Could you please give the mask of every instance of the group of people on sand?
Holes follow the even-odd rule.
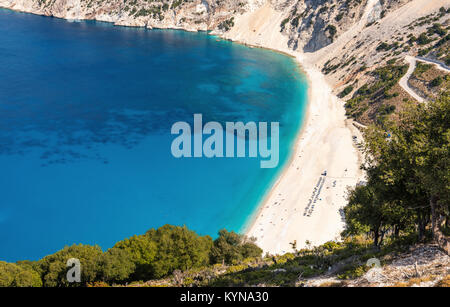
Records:
[[[320,194],[325,182],[325,177],[320,176],[319,180],[314,188],[311,198],[309,200],[304,212],[303,216],[307,216],[310,217],[314,211],[315,205],[319,199]],[[326,170],[324,173],[326,174]]]

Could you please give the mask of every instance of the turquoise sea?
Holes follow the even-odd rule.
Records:
[[[289,158],[291,148],[300,129],[306,108],[307,82],[292,58],[267,50],[250,48],[201,33],[119,27],[106,23],[88,21],[74,22],[0,9],[0,260],[13,261],[26,259],[35,260],[73,243],[98,244],[105,250],[119,240],[165,224],[184,225],[200,234],[216,235],[220,228],[241,231]],[[261,169],[259,158],[173,158],[170,150],[173,137],[170,132],[172,124],[178,121],[192,122],[194,113],[203,113],[203,121],[280,122],[280,162],[277,168]]]

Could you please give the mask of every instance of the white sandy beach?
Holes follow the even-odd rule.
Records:
[[[235,26],[225,37],[232,40],[251,45],[273,49],[286,53],[296,58],[309,79],[309,90],[308,113],[301,132],[293,148],[291,160],[247,227],[246,234],[257,239],[257,244],[266,252],[274,254],[293,251],[290,243],[297,241],[297,248],[304,247],[307,240],[314,245],[337,239],[344,226],[340,211],[346,205],[346,194],[348,186],[355,186],[364,176],[359,168],[361,161],[361,154],[355,146],[352,136],[356,135],[361,140],[360,133],[345,116],[343,104],[332,92],[323,75],[311,62],[307,61],[308,55],[292,51],[287,48],[287,39],[279,31],[279,24],[284,16],[274,10],[268,4],[253,12],[245,14],[235,22]],[[326,177],[321,175],[326,170]]]
[[[308,239],[314,246],[330,240],[337,239],[344,226],[340,211],[346,204],[346,193],[348,186],[355,186],[358,181],[362,179],[362,173],[359,167],[361,161],[351,136],[356,135],[360,141],[361,136],[358,130],[352,126],[350,121],[346,120],[343,106],[331,92],[321,73],[314,69],[305,69],[310,81],[309,103],[307,119],[293,150],[293,156],[289,164],[285,169],[247,230],[247,235],[256,237],[258,244],[268,253],[284,253],[292,250],[290,243],[296,241],[298,247],[303,247]],[[327,175],[323,176],[325,170]]]

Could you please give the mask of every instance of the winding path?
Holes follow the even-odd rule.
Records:
[[[314,52],[314,54],[308,54],[308,61],[315,63],[319,61],[323,58],[328,58],[329,54],[336,50],[344,50],[354,36],[358,35],[366,26],[368,22],[370,14],[373,12],[374,8],[379,2],[379,0],[368,0],[362,16],[360,20],[352,26],[345,32],[339,35],[333,43],[326,46]]]
[[[425,62],[436,65],[438,69],[442,70],[450,74],[450,68],[443,63],[436,60],[419,57],[413,57],[409,55],[405,57],[405,61],[409,64],[408,72],[400,79],[399,84],[406,92],[419,102],[423,102],[426,100],[420,96],[409,86],[408,81],[414,71],[416,67],[417,61]]]
[[[450,73],[450,67],[443,63],[439,61],[432,59],[430,59],[422,57],[416,57],[416,59],[417,61],[426,62],[428,63],[437,65],[437,68],[444,71],[448,73]]]

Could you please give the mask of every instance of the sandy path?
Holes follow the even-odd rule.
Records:
[[[439,61],[432,59],[430,59],[422,57],[416,57],[414,58],[418,61],[425,62],[427,63],[436,65],[436,67],[440,70],[444,71],[448,73],[450,73],[450,67]]]
[[[410,87],[408,82],[417,65],[417,61],[419,61],[435,65],[438,69],[448,73],[450,73],[450,68],[443,63],[436,60],[420,57],[405,56],[405,60],[409,65],[407,73],[400,79],[399,84],[406,92],[419,102],[423,102],[426,100],[420,96]]]

